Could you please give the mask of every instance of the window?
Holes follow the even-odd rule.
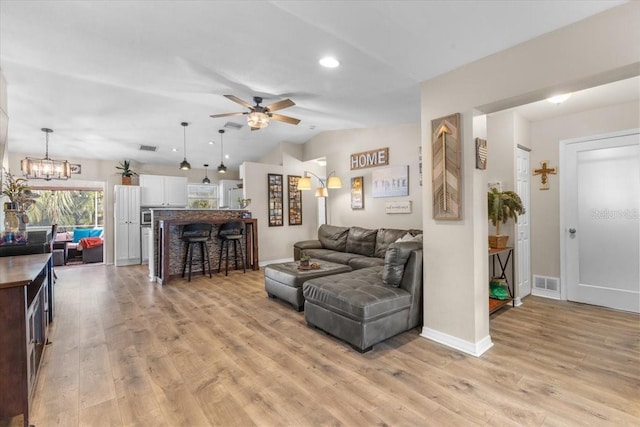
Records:
[[[57,189],[32,187],[36,202],[28,211],[29,221],[26,229],[41,229],[57,223],[60,231],[71,231],[75,228],[98,227],[104,227],[104,195],[102,190],[90,189]]]

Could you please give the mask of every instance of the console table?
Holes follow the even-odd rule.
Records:
[[[493,277],[504,279],[507,285],[509,296],[506,300],[489,299],[489,312],[492,313],[498,310],[511,302],[513,307],[515,307],[513,282],[515,279],[515,272],[513,258],[513,248],[508,247],[506,248],[491,248],[489,251],[489,258],[491,261],[491,273]],[[506,273],[510,265],[511,278],[510,280]],[[496,260],[498,264],[496,268]],[[499,270],[499,274],[495,273]]]
[[[16,256],[0,257],[0,329],[0,383],[0,422],[22,415],[24,426],[29,427],[29,405],[37,377],[38,370],[47,339],[48,326],[53,319],[53,310],[54,304],[51,272],[52,266],[51,253]]]

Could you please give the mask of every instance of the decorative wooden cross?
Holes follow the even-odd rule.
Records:
[[[540,161],[541,168],[533,170],[533,175],[541,175],[541,185],[540,190],[549,190],[548,178],[548,174],[557,174],[556,168],[548,168],[548,161]]]

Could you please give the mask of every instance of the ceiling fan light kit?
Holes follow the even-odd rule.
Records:
[[[191,168],[190,164],[189,163],[186,158],[186,127],[190,124],[187,122],[182,122],[181,124],[183,127],[183,131],[184,151],[184,158],[182,162],[180,164],[180,169],[183,170],[190,170]]]
[[[252,128],[256,128],[260,129],[269,126],[269,117],[264,113],[255,111],[247,115],[247,121],[248,125]]]
[[[223,136],[225,132],[225,130],[221,129],[218,132],[220,133],[221,139],[221,162],[217,169],[218,173],[222,174],[226,173],[227,169],[223,162],[224,156],[223,151],[224,153],[223,146]]]
[[[27,179],[43,179],[47,181],[54,179],[57,180],[66,180],[70,178],[71,172],[70,164],[67,160],[61,161],[50,159],[48,155],[49,134],[53,132],[53,130],[48,128],[42,128],[41,131],[45,133],[46,146],[45,157],[41,159],[29,157],[27,157],[21,161],[21,171]]]

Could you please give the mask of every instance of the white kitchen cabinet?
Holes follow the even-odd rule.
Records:
[[[140,202],[141,188],[137,186],[116,185],[114,189],[115,202],[114,207],[115,231],[114,235],[115,247],[115,265],[120,266],[140,263],[141,250],[140,239]]]
[[[140,175],[141,199],[141,206],[152,207],[172,207],[181,208],[187,206],[187,178],[183,177],[154,175]]]

